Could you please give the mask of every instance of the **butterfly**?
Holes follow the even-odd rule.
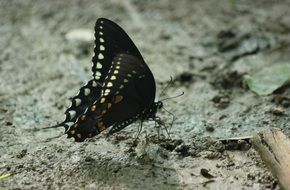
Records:
[[[162,101],[155,102],[155,97],[156,89],[155,80],[153,75],[136,46],[130,38],[122,28],[112,21],[104,18],[100,18],[96,21],[95,30],[95,42],[94,55],[92,59],[92,68],[93,78],[87,84],[80,88],[79,93],[72,98],[71,106],[65,112],[65,120],[61,123],[56,125],[55,127],[61,126],[65,128],[65,132],[69,138],[73,137],[76,142],[81,142],[88,138],[90,138],[109,128],[109,135],[121,130],[135,121],[140,120],[142,125],[143,120],[156,120],[157,110],[163,107]]]

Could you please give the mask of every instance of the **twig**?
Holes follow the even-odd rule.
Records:
[[[278,180],[281,188],[286,190],[290,190],[290,140],[284,135],[280,129],[276,128],[272,128],[261,132],[257,134],[252,138],[251,142],[253,146],[272,173]]]
[[[8,173],[0,176],[0,180],[2,180],[13,175],[12,173]]]

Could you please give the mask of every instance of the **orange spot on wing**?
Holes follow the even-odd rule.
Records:
[[[81,138],[81,134],[79,133],[75,135],[78,137],[76,138]]]
[[[120,103],[118,102],[122,101],[123,97],[124,96],[118,95],[116,96],[115,97],[114,102],[116,103]]]
[[[82,115],[81,118],[81,120],[85,120],[86,116],[87,115]]]
[[[107,100],[105,98],[101,98],[101,101],[99,102],[103,103]]]
[[[98,127],[102,126],[100,125],[104,125],[104,124],[101,120],[99,123],[98,121]]]
[[[91,107],[91,111],[94,112],[96,109],[96,105],[94,105]]]
[[[98,125],[99,131],[102,131],[106,129],[106,128],[103,122],[99,122]]]
[[[71,134],[75,134],[75,130],[71,130],[70,132]]]

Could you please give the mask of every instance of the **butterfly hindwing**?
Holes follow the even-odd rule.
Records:
[[[73,97],[71,101],[71,105],[65,112],[65,120],[61,123],[56,126],[64,126],[66,131],[74,124],[79,116],[83,113],[84,113],[88,106],[92,104],[96,99],[98,99],[101,93],[101,86],[94,80],[90,80],[87,84],[80,88],[79,93],[75,96]]]
[[[113,60],[111,66],[103,84],[100,98],[93,105],[89,107],[85,113],[81,115],[74,126],[68,131],[69,137],[74,137],[78,141],[83,141],[85,138],[93,136],[111,126],[116,124],[119,126],[126,126],[138,119],[138,115],[151,103],[148,101],[154,101],[155,93],[155,88],[151,88],[151,92],[142,92],[138,90],[140,84],[144,84],[148,86],[155,86],[153,77],[151,71],[144,66],[139,59],[134,56],[127,54],[118,54]],[[145,80],[145,83],[140,82]],[[143,86],[145,90],[147,88]]]

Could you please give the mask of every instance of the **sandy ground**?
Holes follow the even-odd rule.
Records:
[[[279,127],[290,136],[289,119],[290,110],[289,105],[290,89],[284,88],[272,95],[264,97],[257,96],[248,89],[243,81],[244,74],[248,72],[247,62],[263,63],[269,57],[289,59],[289,51],[283,49],[283,44],[289,43],[290,17],[290,1],[262,1],[206,0],[195,1],[191,0],[171,1],[167,0],[153,1],[122,1],[68,0],[64,1],[2,0],[0,4],[0,156],[0,175],[15,174],[0,181],[0,189],[224,189],[278,189],[277,182],[268,171],[248,142],[243,140],[227,143],[216,140],[222,138],[249,136],[268,127]],[[147,122],[137,142],[134,142],[138,125],[134,124],[110,137],[100,135],[83,143],[75,143],[63,136],[55,138],[63,133],[63,129],[41,129],[62,121],[64,111],[69,104],[69,98],[76,94],[79,87],[91,77],[90,69],[93,50],[93,41],[85,43],[68,41],[64,36],[75,29],[87,29],[92,31],[96,20],[100,17],[110,18],[119,24],[126,30],[142,53],[153,73],[157,83],[157,97],[172,76],[175,82],[166,92],[166,96],[174,96],[184,91],[185,95],[179,98],[164,101],[166,108],[176,115],[177,119],[171,129],[171,139],[164,133],[159,140],[153,123]],[[167,122],[171,121],[167,113],[158,113]]]

